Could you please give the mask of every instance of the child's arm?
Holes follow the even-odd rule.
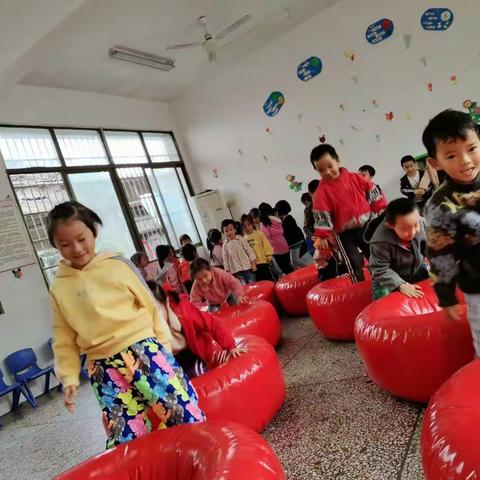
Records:
[[[312,212],[314,217],[314,231],[315,235],[320,242],[330,237],[333,233],[333,209],[328,200],[319,187],[315,193],[313,203],[313,208]]]
[[[392,254],[389,244],[385,243],[375,243],[370,245],[370,250],[369,267],[373,280],[377,282],[381,287],[387,289],[390,293],[398,289],[407,296],[414,298],[419,298],[423,296],[423,293],[420,286],[412,285],[407,282],[394,270],[395,266],[393,263],[394,257]]]
[[[219,271],[218,274],[219,279],[225,287],[226,290],[232,293],[240,300],[244,297],[245,294],[243,285],[241,283],[237,278],[230,273],[222,271]]]
[[[271,244],[263,232],[260,232],[260,238],[261,244],[267,260],[267,263],[271,263],[273,255],[273,248]]]
[[[385,197],[382,191],[378,186],[362,177],[361,175],[355,174],[356,178],[360,185],[363,190],[365,191],[367,200],[373,213],[380,213],[384,211],[387,206],[387,202]]]
[[[427,252],[430,259],[431,267],[431,275],[435,291],[441,307],[448,309],[453,307],[459,303],[456,294],[456,277],[459,271],[457,250],[456,243],[456,237],[458,230],[458,220],[456,214],[445,204],[438,205],[431,203],[425,208],[424,213],[428,227],[427,230]]]
[[[53,348],[55,363],[55,373],[59,381],[66,387],[79,385],[80,359],[80,350],[76,342],[77,333],[68,324],[59,308],[55,298],[51,293],[50,298],[50,302],[53,315]]]
[[[229,259],[227,246],[227,242],[226,241],[222,247],[223,258],[224,270],[228,272],[230,271],[230,264]]]
[[[191,303],[197,306],[201,306],[204,304],[203,300],[204,296],[199,287],[196,281],[194,281],[190,294],[190,299]]]

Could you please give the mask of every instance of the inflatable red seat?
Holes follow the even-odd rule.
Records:
[[[461,321],[457,322],[449,320],[438,305],[436,297],[430,282],[426,280],[421,285],[425,294],[422,299],[413,299],[396,292],[374,302],[362,311],[355,322],[355,338],[358,349],[371,379],[380,387],[401,398],[422,402],[427,402],[431,396],[454,372],[473,359],[473,349],[470,328],[465,316]]]
[[[307,315],[306,297],[311,288],[315,286],[319,281],[317,270],[314,264],[297,270],[280,278],[275,287],[277,297],[282,307],[287,314],[295,316]]]
[[[210,422],[187,424],[154,432],[150,434],[102,453],[58,476],[57,480],[241,480],[247,479],[270,480],[281,480],[285,479],[280,463],[268,443],[256,433],[241,425]]]
[[[239,305],[231,306],[227,304],[223,305],[220,311],[214,314],[222,318],[234,336],[253,335],[263,338],[274,346],[279,342],[281,335],[281,323],[277,312],[271,303],[261,300],[249,300]]]
[[[262,300],[266,301],[270,303],[275,307],[277,306],[277,299],[275,291],[275,283],[271,281],[264,281],[266,280],[252,283],[244,286],[245,296],[250,299],[255,300]]]
[[[307,300],[308,312],[314,323],[321,333],[326,337],[330,339],[341,340],[354,340],[354,326],[355,320],[359,313],[368,305],[372,302],[371,281],[367,273],[367,280],[353,284],[350,275],[343,275],[321,283],[312,288],[307,296]]]
[[[455,373],[432,397],[424,417],[421,438],[421,447],[424,473],[427,480],[472,480],[480,478],[480,444],[475,440],[480,430],[480,360],[476,360]]]

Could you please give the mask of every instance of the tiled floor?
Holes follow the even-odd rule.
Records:
[[[287,397],[284,407],[263,434],[278,454],[289,480],[333,479],[364,480],[423,480],[418,445],[423,408],[397,400],[377,389],[368,379],[357,354],[354,344],[328,342],[319,335],[308,318],[283,319],[284,329],[283,340],[278,352],[283,365],[287,384]],[[63,409],[62,395],[52,391],[50,398],[41,398],[39,408],[34,411],[23,405],[17,413],[3,418],[5,426],[0,432],[0,479],[31,480],[47,479],[98,452],[104,449],[104,432],[99,420],[98,406],[88,384],[84,384],[80,390],[75,415],[70,415]]]

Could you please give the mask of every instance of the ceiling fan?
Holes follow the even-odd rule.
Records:
[[[207,17],[204,15],[198,18],[198,24],[202,26],[204,30],[204,42],[198,42],[188,43],[182,44],[170,45],[165,48],[168,50],[190,48],[192,47],[203,46],[208,56],[208,60],[211,62],[216,59],[216,53],[218,46],[218,41],[223,39],[252,18],[251,14],[246,14],[214,36],[208,31],[207,22]]]

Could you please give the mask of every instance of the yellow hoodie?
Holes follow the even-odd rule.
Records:
[[[73,268],[62,260],[55,280],[50,289],[51,304],[53,312],[53,325],[55,369],[59,379],[64,385],[78,385],[80,365],[79,354],[85,352],[90,359],[100,359],[114,355],[136,342],[149,337],[156,337],[161,344],[170,349],[170,335],[162,323],[152,295],[129,265],[120,259],[115,259],[118,255],[106,252],[96,255],[89,264],[81,270]]]
[[[255,254],[257,260],[257,264],[261,264],[270,263],[272,259],[273,254],[273,250],[272,246],[268,240],[264,233],[258,230],[254,230],[251,234],[246,234],[245,237],[248,243],[253,250]]]

